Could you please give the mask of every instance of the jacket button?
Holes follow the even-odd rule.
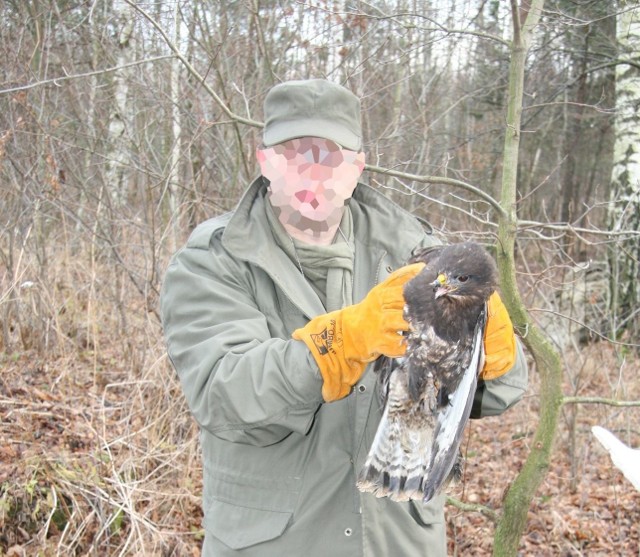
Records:
[[[393,271],[393,267],[391,265],[387,265],[386,267],[386,271],[389,273],[391,273]]]
[[[349,537],[350,536],[353,534],[353,530],[350,528],[346,528],[344,532],[345,536]]]
[[[358,390],[360,393],[364,393],[366,390],[366,386],[362,384],[358,386]]]

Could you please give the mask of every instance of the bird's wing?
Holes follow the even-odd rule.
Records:
[[[470,414],[477,385],[477,379],[484,362],[484,352],[483,339],[486,320],[486,311],[482,311],[474,332],[471,361],[465,370],[459,383],[449,399],[449,404],[441,408],[438,413],[435,430],[433,444],[432,459],[423,483],[423,501],[427,502],[436,495],[450,474],[458,459],[458,453],[464,430]]]
[[[429,263],[434,262],[441,253],[446,246],[440,245],[423,248],[419,248],[413,251],[412,255],[407,262],[409,264],[418,262]]]
[[[614,464],[634,486],[640,492],[640,450],[630,448],[621,441],[612,433],[606,429],[599,426],[593,426],[592,431],[595,436],[609,453]]]

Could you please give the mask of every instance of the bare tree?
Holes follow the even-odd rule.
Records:
[[[135,21],[133,8],[122,0],[114,0],[113,7],[113,17],[115,21],[117,37],[117,65],[120,69],[116,70],[113,81],[114,95],[114,105],[109,116],[108,131],[108,141],[109,147],[107,154],[106,188],[113,204],[118,207],[123,205],[127,198],[129,188],[130,150],[130,140],[132,131],[134,107],[129,93],[131,70],[127,65],[135,59]]]
[[[525,60],[535,35],[535,30],[542,13],[545,0],[534,0],[518,5],[514,0],[511,5],[513,28],[511,51],[503,164],[502,187],[500,202],[504,212],[500,217],[498,234],[499,240],[497,254],[503,294],[516,328],[523,334],[524,341],[532,354],[541,377],[540,410],[540,420],[534,438],[532,448],[521,471],[509,488],[504,500],[504,505],[495,533],[494,555],[516,555],[521,537],[526,525],[527,515],[534,494],[546,474],[553,446],[561,398],[562,367],[559,355],[545,336],[533,323],[526,311],[517,286],[514,255],[517,232],[516,200],[518,163],[524,88]]]

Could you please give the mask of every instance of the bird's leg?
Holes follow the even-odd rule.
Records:
[[[437,409],[438,404],[437,395],[437,381],[433,377],[432,373],[428,373],[426,388],[424,390],[424,396],[427,407],[430,413],[435,413]]]

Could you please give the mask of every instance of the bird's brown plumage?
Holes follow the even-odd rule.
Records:
[[[468,242],[418,252],[410,262],[425,261],[426,268],[405,286],[405,316],[410,326],[405,357],[398,360],[383,359],[378,367],[380,392],[385,409],[377,433],[358,481],[359,489],[401,501],[411,499],[429,500],[438,493],[456,465],[462,432],[468,419],[483,357],[482,340],[485,322],[485,303],[496,288],[497,276],[494,260],[478,244]]]

